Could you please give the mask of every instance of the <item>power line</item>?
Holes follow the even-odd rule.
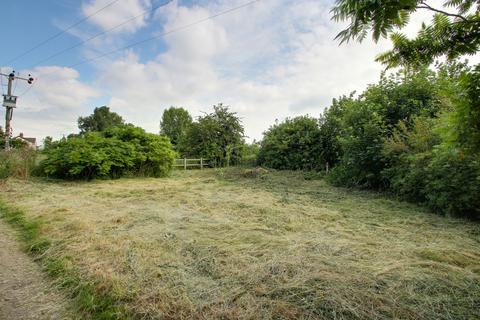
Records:
[[[157,5],[145,11],[140,14],[133,17],[109,29],[99,33],[76,44],[66,48],[58,52],[53,54],[42,60],[34,64],[35,66],[41,64],[54,58],[64,53],[80,46],[90,41],[106,34],[132,21],[151,12],[153,12],[157,9],[161,7],[166,6],[174,0],[167,0],[167,1]]]
[[[0,84],[2,88],[2,96],[4,93],[4,89],[3,78],[4,77],[0,76]],[[2,69],[0,66],[0,74],[2,74]]]
[[[98,10],[91,14],[76,22],[65,29],[63,29],[57,33],[50,37],[42,41],[36,45],[17,56],[13,58],[6,63],[7,64],[11,63],[23,57],[28,54],[47,43],[63,34],[82,23],[88,20],[92,17],[119,1],[120,0],[114,0]]]
[[[90,62],[95,61],[104,57],[135,46],[151,41],[173,33],[189,28],[196,25],[226,14],[230,13],[251,5],[261,0],[253,0],[236,7],[223,11],[191,23],[168,31],[161,34],[144,39],[116,49],[86,60],[68,66],[66,67],[71,68]]]

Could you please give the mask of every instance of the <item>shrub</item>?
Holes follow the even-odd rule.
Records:
[[[385,166],[382,153],[382,144],[386,131],[386,126],[382,118],[377,112],[377,105],[361,101],[357,101],[353,103],[350,103],[348,108],[344,110],[341,124],[343,129],[339,139],[340,145],[342,149],[342,156],[338,168],[334,168],[331,172],[329,179],[335,184],[353,187],[381,188],[385,186],[385,182],[380,174]]]
[[[465,156],[461,151],[454,149],[445,149],[440,148],[434,151],[434,156],[427,169],[428,176],[426,186],[426,203],[432,209],[443,213],[466,216],[474,218],[480,218],[480,154]]]
[[[47,175],[60,178],[75,179],[88,179],[104,177],[117,177],[132,169],[134,164],[135,152],[134,148],[129,144],[116,139],[108,139],[103,137],[98,133],[91,133],[84,136],[63,139],[47,150],[45,153],[47,157],[43,160],[41,165],[44,171]]]
[[[258,161],[261,165],[275,169],[296,170],[316,170],[322,168],[325,162],[321,156],[320,132],[318,120],[307,116],[302,116],[291,119],[286,119],[283,123],[272,125],[264,134],[264,138],[261,143],[261,147],[258,157]]]
[[[159,177],[167,175],[172,170],[175,158],[177,157],[177,153],[173,149],[168,137],[145,132],[142,128],[136,127],[132,125],[126,125],[124,126],[112,128],[104,132],[104,136],[108,138],[118,139],[132,146],[134,150],[134,165],[133,172],[138,175]]]
[[[148,133],[142,129],[131,125],[111,128],[102,133],[90,133],[80,136],[73,136],[54,143],[45,151],[46,158],[42,161],[41,166],[45,174],[56,177],[71,179],[114,178],[130,174],[156,177],[166,175],[172,168],[175,156],[168,138]]]

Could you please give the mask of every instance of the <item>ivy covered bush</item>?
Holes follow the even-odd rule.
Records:
[[[52,143],[44,153],[46,157],[41,164],[41,169],[45,175],[58,178],[73,179],[116,178],[127,175],[136,175],[157,177],[166,175],[171,171],[176,155],[168,138],[159,135],[148,133],[141,128],[130,125],[124,125],[110,128],[103,132],[90,132],[77,136],[71,136]]]

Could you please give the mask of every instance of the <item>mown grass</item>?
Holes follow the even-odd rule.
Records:
[[[126,179],[85,183],[11,180],[1,187],[2,194],[8,194],[8,203],[20,208],[21,224],[34,223],[34,242],[45,243],[36,254],[49,271],[76,297],[81,311],[92,317],[158,319],[319,319],[326,318],[349,319],[380,318],[425,319],[472,319],[480,317],[480,225],[468,221],[434,215],[412,205],[388,199],[378,194],[334,188],[314,177],[292,172],[268,172],[235,169],[177,172],[167,179]],[[76,289],[85,287],[85,293]]]
[[[55,256],[49,254],[49,250],[52,244],[50,240],[41,234],[41,221],[37,218],[30,220],[26,218],[24,212],[0,201],[0,217],[3,218],[17,229],[25,245],[25,250],[37,260],[43,268],[52,278],[56,280],[56,284],[68,294],[72,301],[74,310],[69,310],[74,318],[79,317],[83,319],[115,319],[119,318],[126,319],[130,318],[130,315],[124,311],[120,300],[109,291],[99,290],[100,286],[96,283],[81,277],[75,267],[69,264],[69,259],[65,256]]]

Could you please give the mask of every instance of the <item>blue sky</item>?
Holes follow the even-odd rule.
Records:
[[[230,106],[243,120],[249,140],[261,138],[262,134],[275,120],[307,113],[316,117],[330,104],[331,99],[355,90],[362,91],[368,84],[378,80],[382,66],[374,62],[375,56],[389,47],[388,41],[355,43],[340,46],[333,38],[343,25],[331,21],[329,11],[333,1],[305,0],[261,0],[240,9],[184,29],[184,27],[218,13],[245,4],[249,0],[174,0],[156,10],[151,9],[167,0],[120,0],[92,17],[30,53],[14,61],[9,61],[35,45],[95,12],[114,0],[15,0],[2,3],[3,18],[0,22],[3,45],[0,51],[0,63],[3,73],[13,68],[22,75],[32,73],[37,79],[35,85],[23,94],[27,87],[19,82],[15,92],[20,95],[13,122],[14,134],[21,133],[41,139],[47,135],[58,137],[77,131],[76,120],[79,116],[89,115],[96,106],[107,105],[127,120],[152,132],[158,132],[159,120],[164,109],[172,105],[185,107],[195,116],[210,110],[212,105],[221,102]],[[154,40],[78,66],[70,66],[151,36],[158,36]],[[102,32],[107,33],[71,50],[39,64],[48,57]],[[430,17],[418,15],[409,29],[415,30],[420,23]],[[178,29],[183,29],[165,36],[161,34]],[[120,27],[110,30],[128,20]]]

